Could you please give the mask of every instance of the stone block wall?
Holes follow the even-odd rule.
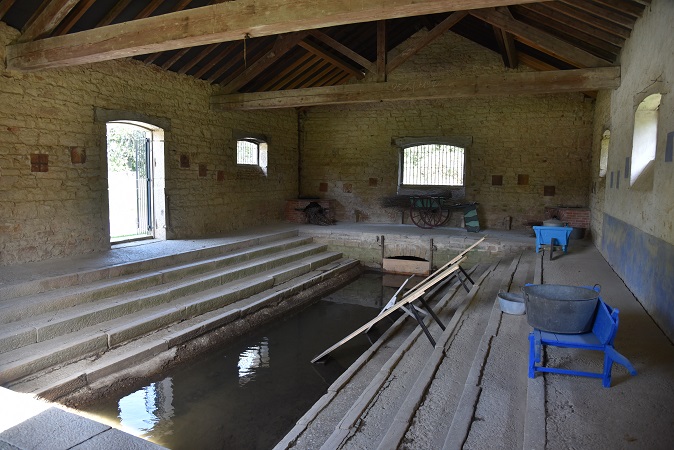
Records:
[[[107,196],[106,123],[96,118],[96,110],[128,112],[129,118],[145,117],[158,119],[164,126],[165,178],[167,237],[188,238],[218,233],[282,220],[285,199],[297,197],[297,115],[295,111],[225,113],[210,111],[209,99],[215,88],[205,82],[159,69],[134,60],[122,60],[64,69],[25,73],[9,71],[4,67],[5,46],[20,34],[0,21],[0,192],[0,266],[104,250],[110,247]],[[236,165],[236,131],[266,135],[269,140],[268,173]],[[190,161],[188,167],[181,167],[181,159]]]
[[[301,118],[304,132],[301,154],[301,195],[336,199],[337,220],[389,223],[401,223],[401,210],[384,206],[383,198],[397,195],[399,149],[392,144],[392,139],[403,137],[434,136],[460,136],[473,138],[466,152],[466,197],[456,201],[477,201],[481,227],[502,228],[506,217],[512,217],[512,228],[525,228],[532,221],[543,221],[545,207],[563,204],[587,206],[593,129],[593,102],[580,94],[563,94],[396,102],[311,108]],[[456,74],[462,76],[478,73],[506,71],[498,55],[449,32],[429,46],[389,76],[389,82],[408,84]],[[546,186],[554,187],[554,195],[546,196]],[[494,184],[495,179],[501,179],[501,184]]]

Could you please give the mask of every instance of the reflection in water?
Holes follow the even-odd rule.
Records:
[[[159,378],[151,379],[142,389],[105,400],[86,409],[92,413],[118,420],[125,429],[172,449],[270,449],[293,427],[296,422],[326,391],[328,387],[370,344],[366,336],[359,336],[332,354],[329,363],[322,365],[310,364],[312,358],[376,315],[382,304],[382,294],[386,300],[393,294],[382,288],[380,275],[365,274],[352,285],[294,315],[278,319],[187,364],[176,367]],[[388,321],[375,330],[382,332]],[[363,298],[356,301],[357,293]],[[274,353],[273,365],[270,357]]]
[[[118,417],[123,428],[127,431],[138,436],[151,437],[157,435],[170,434],[172,419],[174,414],[172,377],[168,377],[158,382],[152,383],[145,387],[120,399],[118,406]]]
[[[255,378],[256,369],[269,367],[269,351],[268,340],[265,336],[259,345],[249,347],[240,354],[238,365],[239,385],[242,386]]]

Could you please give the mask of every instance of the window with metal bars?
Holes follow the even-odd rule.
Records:
[[[237,164],[246,165],[259,165],[259,157],[260,145],[257,141],[249,140],[237,140]]]
[[[442,144],[424,144],[404,148],[402,152],[401,171],[401,184],[416,186],[464,186],[464,172],[465,148],[457,146]]]

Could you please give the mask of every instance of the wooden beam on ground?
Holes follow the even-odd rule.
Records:
[[[256,37],[274,35],[333,26],[463,10],[500,6],[512,4],[514,0],[400,0],[393,2],[389,0],[347,1],[321,0],[240,0],[211,5],[92,29],[64,36],[58,36],[31,42],[7,45],[7,66],[9,70],[35,70],[84,64],[182,48],[243,39],[245,36]],[[76,10],[86,3],[85,11],[93,0],[83,0]],[[519,3],[531,3],[539,0],[519,0]],[[75,21],[69,21],[68,26],[73,26]]]
[[[469,12],[470,14],[490,24],[498,27],[514,35],[522,42],[532,47],[550,54],[576,67],[600,67],[609,66],[609,62],[572,45],[558,38],[533,27],[523,23],[494,10],[477,10]]]
[[[426,80],[402,83],[366,83],[329,87],[240,94],[216,95],[211,98],[212,108],[223,110],[251,110],[339,104],[411,100],[517,95],[549,94],[571,92],[581,92],[617,88],[620,84],[620,67],[607,67],[601,68],[496,74],[436,81]]]
[[[26,42],[35,40],[48,35],[52,32],[79,2],[79,0],[53,0],[46,3],[45,7],[41,12],[23,31],[18,42]]]
[[[343,55],[360,65],[371,73],[376,73],[376,65],[356,52],[319,30],[313,30],[309,33],[314,37]]]
[[[376,44],[377,52],[376,68],[377,80],[379,82],[385,82],[387,77],[386,56],[386,27],[384,19],[377,22]]]
[[[278,36],[271,50],[261,57],[248,67],[238,76],[223,87],[224,92],[229,93],[236,91],[252,80],[301,42],[307,36],[307,32],[299,32],[286,35]]]
[[[0,20],[2,19],[12,6],[14,4],[15,0],[0,0]]]
[[[329,62],[335,66],[345,71],[350,73],[360,79],[364,78],[363,74],[358,68],[351,65],[331,55],[313,43],[308,41],[301,41],[297,44],[309,52]]]
[[[391,73],[398,67],[434,40],[450,29],[464,18],[466,17],[467,13],[462,11],[458,11],[453,13],[427,33],[423,38],[415,38],[416,34],[401,44],[395,49],[389,52],[390,55],[395,51],[399,51],[395,57],[390,57],[387,66],[387,73]]]

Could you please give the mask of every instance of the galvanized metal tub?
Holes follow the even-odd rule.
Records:
[[[593,289],[583,287],[549,284],[551,285],[536,285],[524,286],[522,289],[525,299],[528,323],[533,327],[544,331],[567,334],[585,333],[591,331],[598,303],[599,292]]]
[[[524,298],[522,294],[506,292],[500,292],[496,295],[499,301],[500,308],[504,313],[516,315],[523,315],[526,311],[524,300]]]

